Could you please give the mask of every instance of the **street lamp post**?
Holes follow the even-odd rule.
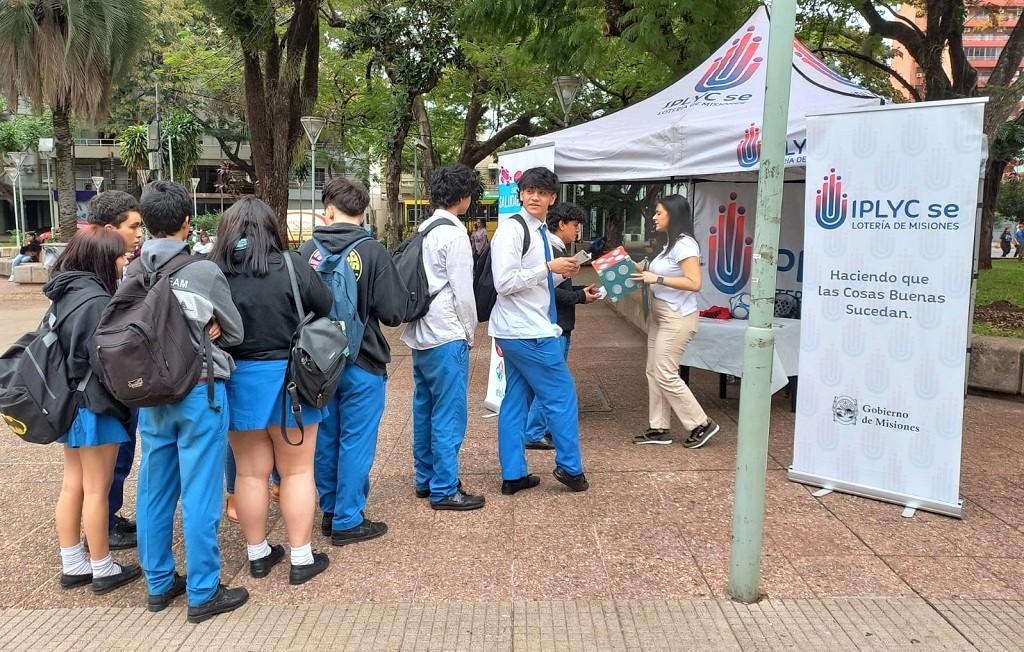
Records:
[[[55,211],[53,201],[51,164],[54,148],[54,139],[50,138],[40,138],[38,144],[38,152],[46,159],[46,167],[48,198],[51,234],[56,230]]]
[[[27,231],[27,222],[25,210],[23,190],[21,168],[28,154],[26,150],[19,152],[12,152],[8,153],[8,158],[18,171],[18,176],[16,182],[17,186],[16,199],[18,207],[18,213],[21,219],[21,226],[18,231]],[[22,235],[21,240],[25,240]]]
[[[311,150],[311,233],[315,226],[315,213],[316,191],[315,185],[316,179],[315,154],[318,138],[327,121],[324,118],[315,116],[303,116],[300,121],[309,141]],[[299,241],[302,242],[302,220],[300,216],[299,223]]]
[[[23,243],[23,235],[20,220],[20,215],[18,201],[18,193],[17,188],[20,175],[18,168],[11,166],[5,168],[5,172],[11,183],[12,189],[13,199],[12,203],[14,208],[15,220],[16,246],[20,249]]]
[[[197,206],[196,191],[201,178],[191,177],[190,179],[192,188],[193,208],[193,219],[195,219],[197,212]]]
[[[568,127],[569,116],[580,86],[580,78],[577,76],[558,76],[553,81],[553,85],[556,95],[564,114],[564,124]]]

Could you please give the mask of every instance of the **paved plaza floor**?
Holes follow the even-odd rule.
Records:
[[[646,427],[645,338],[604,304],[580,307],[570,358],[580,398],[582,443],[590,491],[574,495],[552,478],[553,454],[530,450],[530,467],[543,478],[539,488],[509,497],[501,496],[494,421],[483,407],[488,361],[487,339],[481,327],[472,356],[469,429],[461,457],[462,477],[469,491],[486,495],[487,507],[474,513],[436,512],[414,496],[411,460],[411,357],[392,331],[393,359],[367,517],[389,523],[383,539],[336,549],[316,531],[313,546],[331,554],[331,569],[303,587],[289,587],[284,565],[260,581],[247,576],[244,542],[236,525],[222,523],[223,581],[250,589],[251,605],[198,627],[186,625],[182,605],[155,615],[144,611],[144,583],[97,598],[87,588],[65,593],[56,586],[60,568],[52,513],[61,479],[61,449],[24,444],[4,429],[0,438],[0,649],[100,648],[353,649],[1011,649],[1024,647],[1024,402],[972,395],[967,400],[961,492],[967,504],[963,521],[921,512],[908,520],[897,506],[839,494],[812,497],[813,489],[789,482],[784,474],[792,456],[793,417],[781,392],[773,399],[762,588],[765,600],[748,607],[726,599],[739,385],[730,385],[728,399],[718,399],[716,376],[695,369],[692,374],[694,392],[723,430],[705,449],[688,450],[679,445],[637,447],[629,439]],[[0,345],[6,345],[35,323],[46,307],[37,290],[0,283]],[[286,541],[277,508],[272,513],[271,544]],[[118,561],[136,562],[135,551],[115,552]],[[175,552],[181,558],[180,528]]]

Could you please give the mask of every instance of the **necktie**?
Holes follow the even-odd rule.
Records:
[[[549,319],[552,324],[557,323],[557,316],[555,290],[553,280],[550,272],[546,274],[549,296]],[[547,228],[545,223],[540,226],[540,231],[544,245],[545,260],[549,263],[552,259],[552,255],[549,241],[547,235]]]

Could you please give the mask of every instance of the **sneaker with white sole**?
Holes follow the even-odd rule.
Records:
[[[660,445],[667,445],[672,444],[673,440],[668,430],[654,429],[648,429],[646,432],[633,436],[633,443],[639,445],[645,445],[649,444]]]
[[[683,444],[684,447],[694,449],[702,447],[714,436],[720,431],[720,426],[714,421],[710,419],[706,423],[694,429]]]

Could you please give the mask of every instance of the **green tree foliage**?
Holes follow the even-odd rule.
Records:
[[[37,146],[38,140],[52,135],[52,125],[48,117],[18,115],[9,120],[0,120],[0,153],[26,150]]]
[[[163,131],[163,139],[165,143],[169,141],[170,145],[164,153],[164,168],[169,171],[171,167],[171,154],[173,153],[174,180],[190,188],[190,179],[193,175],[193,168],[201,157],[203,129],[198,120],[190,113],[183,110],[175,110],[167,121],[162,123]]]
[[[119,157],[123,165],[128,169],[136,173],[136,177],[131,182],[142,186],[143,180],[138,176],[139,171],[148,169],[148,142],[149,130],[147,124],[126,126],[119,134],[117,140],[119,151]]]
[[[37,113],[48,105],[52,112],[56,150],[56,177],[61,237],[68,240],[76,229],[74,157],[70,119],[72,112],[85,123],[98,123],[107,116],[113,82],[129,72],[146,37],[149,24],[148,6],[141,0],[26,0],[4,3],[0,9],[0,85],[10,104],[17,105],[19,95],[28,97]]]

